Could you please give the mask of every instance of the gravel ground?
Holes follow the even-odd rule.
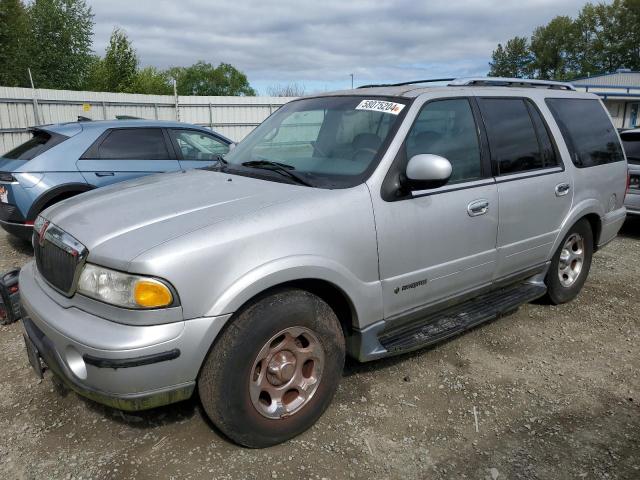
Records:
[[[197,399],[134,415],[109,409],[60,390],[47,378],[38,382],[28,365],[18,324],[0,327],[0,478],[57,479],[117,478],[316,479],[368,478],[429,479],[448,478],[491,479],[640,479],[640,283],[640,222],[627,222],[621,236],[595,256],[590,277],[579,299],[564,306],[524,305],[514,314],[485,325],[434,348],[388,360],[363,365],[348,363],[341,386],[331,407],[312,430],[283,445],[264,450],[249,450],[233,445],[219,435],[206,420]],[[0,270],[23,264],[32,253],[29,248],[0,234]]]

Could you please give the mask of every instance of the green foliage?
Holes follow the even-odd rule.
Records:
[[[152,66],[140,69],[137,54],[126,33],[117,27],[113,30],[104,58],[92,53],[93,15],[85,0],[34,0],[26,6],[22,0],[0,0],[0,85],[29,87],[27,68],[31,68],[36,88],[45,88],[121,92],[151,94],[173,94],[172,80],[177,78],[178,92],[182,95],[256,95],[245,74],[228,63],[221,63],[216,67],[201,60],[190,67],[175,67],[162,71]]]
[[[27,71],[27,59],[24,53],[28,46],[29,36],[29,30],[27,12],[25,7],[21,0],[0,0],[0,85],[26,87],[29,83]]]
[[[93,13],[83,0],[36,0],[28,6],[30,29],[29,47],[22,54],[26,54],[37,88],[80,89],[84,86],[89,65],[92,59],[91,51],[93,30]]]
[[[532,71],[532,57],[529,48],[528,40],[524,37],[515,37],[507,41],[504,48],[500,43],[492,55],[492,62],[490,62],[491,69],[489,75],[492,76],[526,78],[530,76]]]
[[[222,63],[217,67],[203,61],[200,61],[188,67],[173,67],[166,72],[171,78],[176,79],[178,94],[182,95],[239,96],[252,96],[256,95],[255,91],[249,84],[246,75],[238,70],[230,64]]]
[[[154,67],[150,66],[138,70],[130,88],[130,92],[145,94],[167,95],[173,93],[173,89],[171,81],[166,72],[161,71]]]
[[[575,19],[564,16],[555,17],[546,25],[540,26],[534,30],[529,40],[523,37],[516,37],[508,41],[504,48],[500,43],[493,52],[489,75],[528,77],[547,79],[570,80],[574,78],[615,71],[620,68],[640,69],[640,0],[613,0],[613,3],[586,4]]]

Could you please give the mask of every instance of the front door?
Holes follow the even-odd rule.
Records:
[[[99,187],[129,179],[160,172],[176,171],[180,169],[178,161],[170,151],[165,134],[161,128],[139,127],[141,128],[121,128],[111,129],[102,134],[77,162],[78,168],[89,184]]]
[[[446,186],[435,189],[416,192],[397,200],[386,200],[372,192],[379,247],[379,265],[384,301],[385,318],[389,319],[438,301],[491,283],[496,261],[496,239],[498,227],[498,199],[497,188],[484,160],[479,131],[471,102],[466,96],[428,102],[422,108],[408,134],[400,153],[404,165],[414,155],[427,153],[440,155],[448,159],[453,166],[452,177]]]

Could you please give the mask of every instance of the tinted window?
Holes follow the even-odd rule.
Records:
[[[626,134],[623,133],[621,136],[623,143],[624,150],[626,154],[628,162],[635,164],[640,164],[640,133]]]
[[[526,101],[538,138],[540,147],[542,152],[544,167],[551,167],[558,166],[560,162],[550,135],[548,128],[537,108],[530,102]]]
[[[107,137],[103,140],[98,149],[97,156],[101,159],[135,159],[154,160],[169,159],[169,155],[167,151],[163,134],[161,130],[156,128],[137,128],[133,129],[116,129],[110,132]]]
[[[561,131],[571,155],[573,163],[579,168],[595,166],[623,160],[623,153],[615,130],[607,113],[598,100],[582,99],[560,98],[556,99],[547,99],[546,101]]]
[[[40,130],[35,130],[31,139],[8,152],[2,157],[10,159],[30,160],[56,145],[62,142],[68,138],[66,136]]]
[[[170,131],[181,153],[182,159],[187,160],[215,160],[218,156],[226,154],[229,150],[229,146],[225,143],[213,136],[200,131],[188,130],[182,130],[179,129]]]
[[[451,163],[453,168],[450,183],[482,178],[480,151],[477,130],[469,100],[463,99],[444,100],[428,103],[419,114],[407,137],[406,144],[406,151],[408,159],[418,154],[436,154],[448,159]]]
[[[543,168],[544,162],[534,126],[524,99],[484,98],[479,101],[490,145],[492,160],[498,167],[499,174],[503,175]]]

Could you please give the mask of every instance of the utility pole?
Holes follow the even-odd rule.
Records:
[[[351,89],[355,88],[354,87],[354,74],[352,73],[350,74],[351,80]]]
[[[37,93],[34,84],[30,68],[28,68],[28,73],[33,94],[33,100],[34,114],[35,120],[37,125],[42,125],[43,121],[38,102]]]
[[[173,82],[174,95],[175,103],[175,109],[176,119],[179,123],[180,119],[179,100],[179,99],[177,91],[177,81],[174,77]]]

